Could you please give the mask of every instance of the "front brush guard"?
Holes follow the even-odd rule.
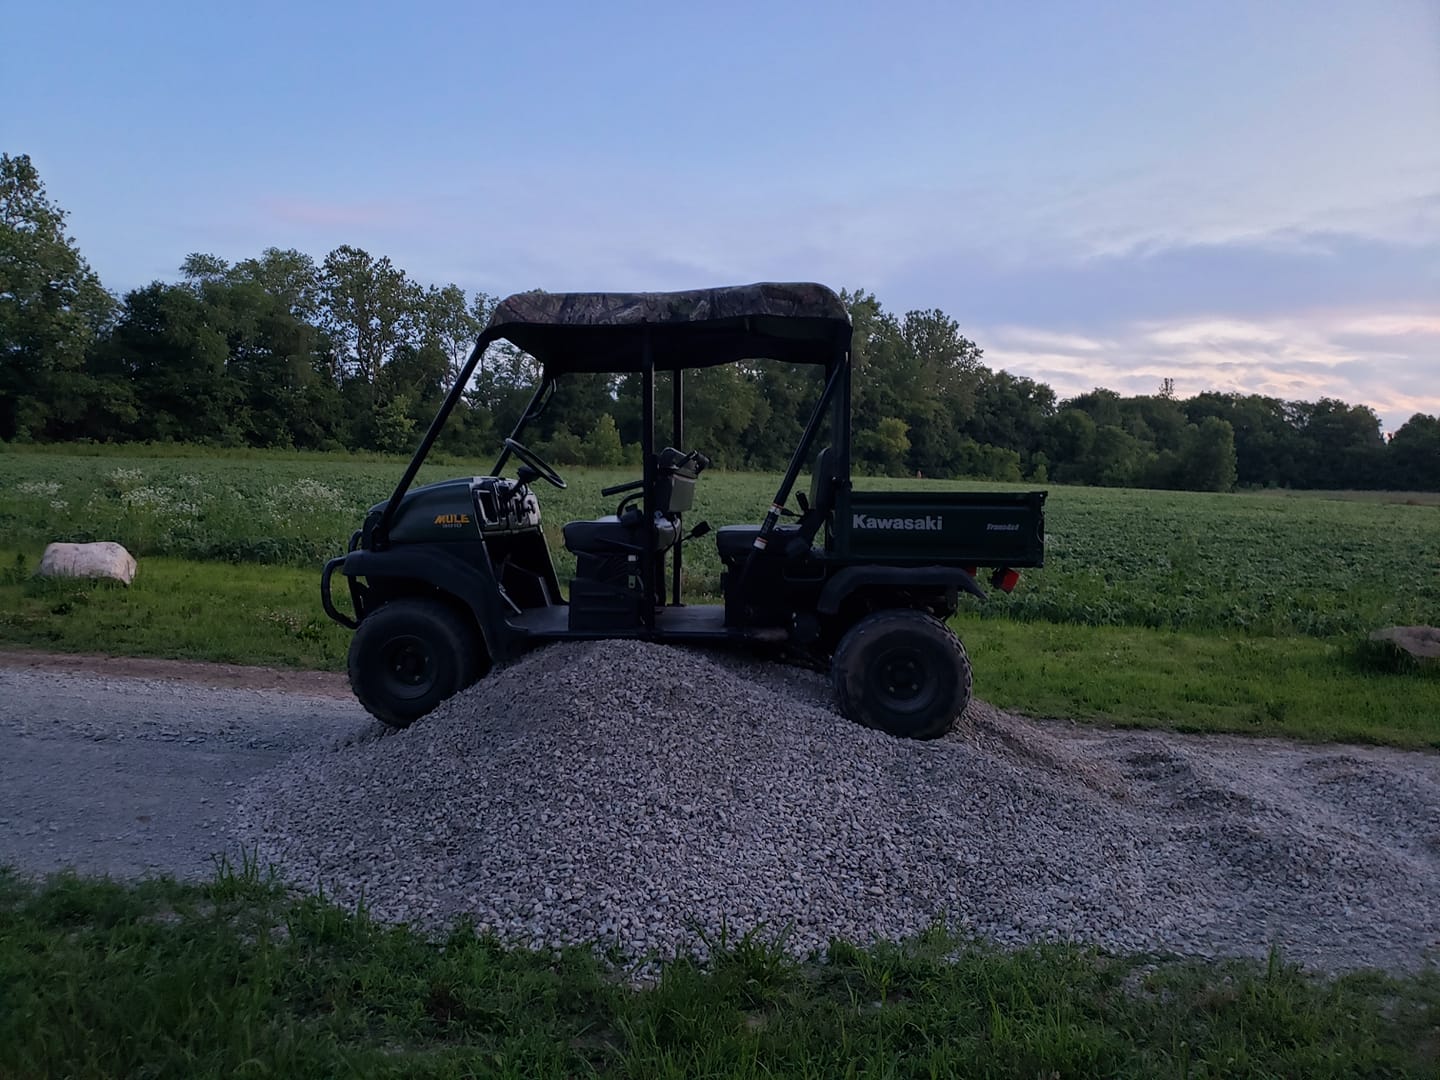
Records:
[[[353,618],[340,611],[334,606],[331,589],[331,580],[335,569],[344,563],[349,553],[355,551],[361,539],[361,531],[357,530],[351,536],[347,554],[328,560],[322,571],[320,590],[323,610],[332,620],[352,631],[358,627],[358,617],[363,614],[363,587],[352,577],[347,576],[352,605],[357,617]]]

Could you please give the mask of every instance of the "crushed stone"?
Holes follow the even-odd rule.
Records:
[[[405,731],[388,733],[376,724],[301,753],[255,779],[233,807],[233,836],[281,868],[288,882],[352,905],[362,899],[373,917],[440,931],[462,915],[508,943],[535,948],[590,942],[629,957],[707,955],[710,943],[757,931],[803,956],[837,938],[858,942],[908,937],[935,925],[1009,944],[1070,940],[1115,950],[1263,957],[1273,945],[1316,970],[1413,969],[1440,957],[1440,755],[1226,737],[1109,730],[1021,718],[975,701],[953,734],[931,742],[905,742],[839,717],[823,675],[737,655],[628,641],[551,645],[497,671]]]

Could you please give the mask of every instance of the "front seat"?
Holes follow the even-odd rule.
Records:
[[[611,515],[592,520],[579,520],[566,523],[562,530],[565,547],[574,554],[610,554],[629,551],[639,552],[644,550],[643,512],[631,509],[622,517]],[[667,550],[676,542],[677,526],[658,512],[655,516],[655,546],[657,551]]]
[[[672,447],[667,447],[659,453],[656,469],[656,487],[654,507],[655,547],[657,552],[668,550],[676,543],[679,534],[678,515],[692,508],[696,478],[709,461],[699,454],[688,455]],[[620,516],[610,515],[596,519],[569,522],[562,527],[565,547],[575,554],[613,554],[619,552],[638,552],[644,550],[643,512],[637,505],[628,508],[622,503]]]

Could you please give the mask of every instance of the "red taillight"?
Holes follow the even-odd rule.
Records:
[[[1008,594],[1015,588],[1020,579],[1020,572],[1009,568],[999,568],[992,574],[990,582],[992,586]]]
[[[978,572],[978,567],[974,566],[961,567],[970,577],[974,578]]]

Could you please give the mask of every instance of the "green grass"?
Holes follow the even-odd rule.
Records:
[[[1323,490],[1297,491],[1289,489],[1266,489],[1262,492],[1265,496],[1284,498],[1318,498],[1377,503],[1397,503],[1405,505],[1440,506],[1440,492],[1389,491],[1383,490]]]
[[[954,623],[973,656],[977,694],[1000,706],[1035,715],[1095,719],[1128,725],[1426,747],[1440,746],[1440,669],[1396,669],[1349,639],[1279,638],[1212,632],[1155,631],[1129,627],[1089,627],[981,617],[972,610]],[[316,572],[286,566],[228,565],[157,557],[145,559],[133,586],[30,579],[37,553],[0,551],[0,645],[342,671],[350,634],[319,613]]]
[[[993,612],[1022,620],[1189,630],[1213,629],[1271,636],[1353,636],[1383,625],[1440,622],[1440,507],[1318,497],[1207,494],[1055,487],[1049,501],[1047,568],[1030,573],[1014,596],[995,598]],[[342,549],[366,507],[387,497],[401,470],[400,459],[341,455],[251,452],[207,455],[189,448],[165,458],[157,448],[88,449],[82,451],[0,452],[0,533],[12,546],[37,547],[52,540],[118,539],[138,555],[314,567]],[[631,477],[629,470],[564,470],[571,487],[563,493],[539,484],[547,531],[563,578],[573,566],[559,539],[560,523],[613,510],[599,488]],[[693,520],[707,518],[714,524],[760,520],[777,478],[716,471],[701,478]],[[698,543],[687,553],[687,590],[715,593],[721,568],[713,544]],[[487,470],[489,461],[426,465],[421,481]],[[995,487],[946,481],[862,480],[867,487]]]
[[[1036,623],[1019,624],[964,615],[955,622],[973,660],[976,694],[1001,707],[1032,715],[1092,720],[1130,727],[1165,727],[1187,732],[1222,732],[1327,741],[1386,744],[1414,748],[1440,748],[1440,666],[1412,667],[1350,639],[1283,638]]]
[[[40,887],[0,873],[0,1077],[484,1076],[749,1077],[1432,1077],[1440,1062],[1440,973],[1399,978],[1366,972],[1323,981],[1281,961],[1196,964],[1066,947],[1031,948],[1009,953],[931,933],[906,943],[862,950],[839,942],[809,962],[792,961],[760,936],[722,944],[709,967],[671,961],[648,988],[637,989],[586,950],[547,955],[502,948],[462,926],[440,943],[310,898],[291,898],[250,869],[195,886],[157,880],[130,886],[61,876]]]
[[[317,573],[290,567],[209,563],[162,557],[145,558],[130,588],[117,583],[31,578],[39,553],[0,550],[0,645],[70,652],[90,652],[342,671],[351,634],[325,617],[319,606]]]

